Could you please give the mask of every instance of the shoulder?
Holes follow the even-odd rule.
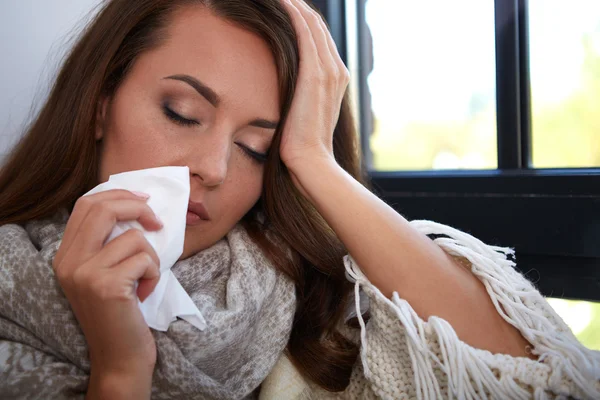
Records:
[[[0,253],[6,250],[6,247],[12,244],[25,241],[32,243],[24,227],[20,225],[14,224],[6,224],[4,225],[0,225]]]
[[[12,261],[19,260],[38,251],[24,227],[16,224],[0,225],[0,266],[5,266],[6,263],[12,263]]]
[[[20,225],[16,224],[7,224],[3,225],[0,225],[0,235],[2,235],[0,238],[1,239],[8,235],[16,235],[23,234],[27,235],[26,234],[25,228]]]

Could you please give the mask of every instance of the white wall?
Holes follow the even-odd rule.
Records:
[[[22,132],[23,128],[46,98],[49,86],[64,55],[69,46],[70,38],[84,26],[101,0],[0,0],[0,161]]]

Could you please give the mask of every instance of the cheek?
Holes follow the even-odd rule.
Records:
[[[247,204],[249,208],[253,206],[259,198],[262,192],[263,186],[263,182],[262,169],[260,169],[260,172],[256,172],[246,180],[247,184],[245,189],[247,201]]]
[[[112,110],[101,145],[101,178],[108,179],[109,175],[121,172],[153,167],[159,165],[167,155],[165,150],[170,148],[167,145],[165,135],[161,134],[160,125],[161,121],[156,121],[156,115],[147,112],[147,107],[134,107],[129,109],[122,107],[122,103],[116,102]]]
[[[240,168],[229,183],[232,190],[230,198],[236,210],[236,217],[239,218],[243,217],[258,200],[262,194],[263,184],[263,169],[253,167],[249,168],[246,164],[245,168]]]
[[[111,127],[112,141],[120,146],[121,152],[125,154],[138,156],[140,152],[136,151],[132,155],[131,150],[141,150],[145,152],[154,151],[161,148],[165,140],[164,135],[161,135],[162,128],[161,123],[156,114],[146,102],[136,102],[139,104],[135,107],[122,107],[116,110],[114,117],[111,121]]]

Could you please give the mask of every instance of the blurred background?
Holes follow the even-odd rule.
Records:
[[[47,97],[50,85],[62,60],[77,35],[94,14],[95,10],[102,0],[6,0],[0,2],[0,52],[1,56],[0,69],[0,162],[18,139],[28,123]]]
[[[372,54],[373,68],[367,79],[373,113],[363,110],[360,117],[371,113],[373,132],[368,141],[372,155],[372,169],[382,171],[473,169],[493,169],[497,167],[495,29],[494,0],[362,0],[346,0],[348,38],[357,37],[352,31],[357,5],[364,8],[364,15],[372,36]],[[535,168],[600,167],[600,0],[529,0],[529,36],[532,109],[532,161]],[[0,2],[0,161],[18,139],[26,125],[45,98],[51,81],[71,41],[93,14],[100,0],[20,0]],[[550,298],[549,302],[586,346],[600,350],[600,303]],[[357,45],[349,41],[347,54],[352,74],[356,76]]]

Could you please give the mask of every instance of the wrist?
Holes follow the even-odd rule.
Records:
[[[321,171],[324,172],[340,169],[341,168],[332,155],[327,154],[323,155],[309,155],[301,157],[297,157],[292,160],[285,163],[287,169],[297,178],[308,177],[315,178],[315,172]]]
[[[146,368],[138,368],[129,370],[105,369],[92,367],[91,372],[86,399],[90,400],[103,399],[149,399],[151,394],[152,378],[153,370]]]
[[[332,156],[328,157],[324,157],[310,156],[311,157],[298,158],[295,163],[287,167],[294,183],[304,197],[317,208],[318,199],[322,194],[323,190],[338,182],[344,181],[347,178],[351,178],[335,160]]]

